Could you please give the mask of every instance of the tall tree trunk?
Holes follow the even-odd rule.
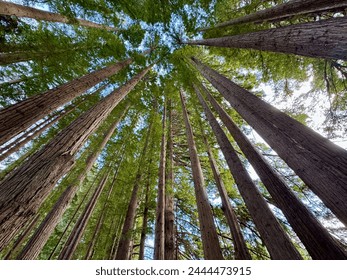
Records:
[[[301,259],[300,255],[270,209],[265,200],[253,182],[250,176],[242,164],[236,152],[229,141],[227,137],[203,99],[197,87],[195,89],[206,116],[216,137],[233,177],[257,228],[269,252],[272,259]]]
[[[74,156],[87,140],[90,135],[96,130],[118,104],[136,85],[147,73],[152,66],[149,66],[130,80],[124,85],[117,89],[79,117],[63,130],[49,143],[31,157],[24,163],[5,178],[0,184],[0,251],[17,232],[23,226],[23,222],[35,214],[37,210],[53,188],[58,180],[74,166]]]
[[[1,145],[29,127],[59,107],[79,96],[87,90],[101,82],[107,78],[117,73],[131,63],[133,59],[128,59],[92,72],[88,74],[40,94],[32,96],[27,99],[3,109],[0,112],[0,145]]]
[[[270,21],[276,19],[276,20],[305,14],[326,12],[329,11],[339,11],[343,12],[347,7],[347,0],[292,0],[285,3],[277,5],[273,7],[262,10],[237,18],[221,23],[209,28],[200,29],[201,31],[205,31],[211,29],[229,26],[236,24],[256,22]]]
[[[192,128],[189,121],[186,107],[184,99],[182,92],[180,92],[180,96],[182,107],[184,120],[188,142],[190,159],[195,190],[199,221],[204,254],[204,258],[207,260],[221,260],[223,259],[216,229],[214,223],[212,212],[204,185],[204,180],[200,163],[194,139]]]
[[[313,259],[346,259],[346,254],[341,246],[317,220],[313,215],[295,195],[281,178],[266,161],[260,153],[254,148],[252,144],[240,130],[207,90],[203,87],[208,99],[218,113],[221,119],[238,145],[257,173],[277,205],[282,211]]]
[[[136,212],[138,204],[138,193],[140,186],[141,181],[143,174],[143,169],[142,165],[145,157],[153,125],[153,121],[151,119],[143,148],[141,155],[139,159],[139,163],[132,192],[127,211],[122,231],[115,258],[117,260],[125,260],[129,259],[130,246],[131,240],[131,233],[134,227],[135,220],[136,216]]]
[[[146,237],[147,235],[148,220],[149,204],[148,206],[149,198],[149,191],[150,181],[148,176],[148,178],[146,186],[145,199],[144,203],[143,220],[141,234],[140,241],[139,256],[139,260],[144,260],[145,244]]]
[[[215,88],[226,98],[235,109],[259,134],[295,172],[306,184],[325,204],[341,221],[347,225],[347,178],[347,151],[336,145],[312,130],[249,92],[200,62],[194,58],[197,67],[203,76],[210,81]]]
[[[242,260],[247,260],[251,259],[251,255],[249,254],[248,249],[240,228],[237,217],[229,200],[229,196],[228,195],[220,174],[217,163],[212,153],[212,151],[208,142],[202,126],[201,128],[202,135],[208,155],[209,160],[210,164],[216,184],[222,203],[222,209],[223,211],[230,229],[231,234],[233,239],[232,240],[234,245],[235,255],[235,259]]]
[[[173,165],[174,164],[173,157],[173,141],[172,118],[173,118],[172,113],[173,108],[172,107],[172,101],[170,100],[168,105],[169,109],[169,114],[168,119],[169,123],[168,130],[167,153],[167,169],[165,183],[166,183],[165,204],[165,260],[172,260],[176,259],[175,254],[175,218],[174,207],[173,184],[174,180]]]
[[[16,253],[19,247],[20,247],[36,225],[40,217],[38,214],[32,219],[32,220],[26,229],[23,231],[15,242],[11,249],[6,255],[4,258],[5,260],[9,260],[13,258],[13,257]]]
[[[217,38],[213,38],[191,41],[187,41],[186,44],[193,45],[201,45],[231,48],[241,48],[286,53],[319,58],[347,60],[347,32],[344,31],[347,29],[347,17],[339,17],[315,22],[294,25],[237,35]]]
[[[24,140],[17,142],[16,138],[15,145],[11,145],[5,152],[0,155],[0,161],[1,161],[10,155],[16,152],[36,137],[43,133],[45,131],[50,128],[56,123],[75,109],[73,108],[69,110],[64,112],[57,116],[53,116],[56,118],[50,118],[46,124],[45,124],[40,128],[36,130],[30,135],[24,138]]]
[[[77,221],[69,237],[61,251],[59,255],[58,259],[63,260],[67,260],[71,259],[77,247],[77,246],[81,239],[85,229],[95,208],[97,202],[105,185],[106,185],[109,174],[109,170],[103,175],[99,184],[87,205]]]
[[[167,146],[166,139],[166,106],[164,105],[163,113],[162,126],[161,152],[160,156],[159,177],[158,187],[157,204],[156,214],[155,233],[154,256],[154,260],[163,260],[165,255],[165,205],[165,178],[166,156],[166,144]]]
[[[117,126],[123,117],[129,106],[127,105],[124,110],[123,114],[117,121],[113,123],[104,135],[103,139],[97,149],[96,149],[90,153],[86,160],[86,164],[84,169],[78,176],[75,181],[75,183],[70,185],[62,194],[58,200],[54,205],[52,209],[47,215],[38,228],[17,259],[36,259],[39,254],[62,217],[78,190],[80,185],[84,180],[89,172],[92,168],[95,162],[99,155],[106,145],[109,140],[112,136]]]
[[[118,29],[114,27],[104,26],[104,25],[85,20],[81,19],[74,19],[72,20],[65,16],[58,14],[46,11],[41,10],[34,8],[13,3],[10,2],[0,1],[0,14],[5,15],[20,17],[24,17],[47,21],[65,23],[69,24],[75,22],[82,26],[88,27],[97,28],[113,31],[118,31]]]

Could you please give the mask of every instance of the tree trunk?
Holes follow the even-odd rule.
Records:
[[[237,217],[229,200],[229,196],[228,195],[220,174],[217,163],[212,153],[212,151],[203,130],[203,128],[201,125],[201,131],[203,135],[203,138],[208,155],[209,160],[210,164],[216,184],[222,203],[222,209],[227,220],[230,230],[233,239],[232,240],[234,245],[235,255],[235,259],[240,260],[251,260],[251,255],[249,254],[247,246],[242,234],[241,229],[239,225]]]
[[[15,242],[11,249],[6,255],[4,258],[4,260],[8,260],[12,259],[19,247],[20,247],[36,225],[40,217],[38,214],[32,219],[32,220],[28,227],[25,229],[23,233],[21,233],[21,234]]]
[[[313,259],[346,259],[346,254],[341,246],[317,220],[313,215],[295,195],[286,184],[284,181],[266,161],[260,153],[254,148],[252,144],[240,130],[207,90],[203,88],[210,102],[218,113],[221,119],[238,145],[257,173],[277,205],[283,212],[287,219]]]
[[[218,238],[210,205],[208,199],[206,191],[204,187],[204,180],[200,163],[194,139],[192,128],[189,121],[186,107],[182,92],[180,92],[180,97],[182,106],[183,114],[188,142],[191,165],[196,197],[199,221],[204,254],[204,258],[207,260],[221,260],[223,259]]]
[[[149,205],[148,207],[149,197],[149,191],[150,181],[148,176],[148,178],[146,186],[146,189],[144,205],[145,205],[143,213],[143,220],[141,234],[140,241],[139,256],[139,260],[144,260],[145,244],[146,237],[147,235],[148,219]]]
[[[195,86],[195,89],[206,116],[216,137],[233,177],[257,228],[269,252],[272,259],[301,259],[300,255],[270,209],[246,170],[243,166],[239,158],[224,132],[220,126],[200,94],[199,90]]]
[[[65,23],[69,24],[75,22],[82,26],[88,27],[97,28],[113,31],[118,31],[118,29],[114,27],[104,26],[104,25],[85,20],[81,19],[74,19],[72,20],[65,16],[58,14],[46,11],[41,10],[34,8],[4,1],[0,1],[0,14],[5,15],[20,17],[24,17],[47,21]]]
[[[242,48],[293,54],[317,58],[338,59],[347,60],[347,32],[344,31],[347,29],[347,17],[338,17],[335,18],[308,23],[299,24],[243,34],[218,38],[214,38],[191,41],[187,41],[186,44],[193,45],[201,45],[231,48]]]
[[[330,11],[339,11],[343,12],[347,7],[347,0],[291,0],[291,1],[281,4],[275,6],[267,9],[262,10],[234,19],[221,23],[217,24],[213,27],[201,29],[199,30],[204,31],[211,29],[229,26],[236,24],[255,22],[259,22],[275,20],[306,14],[314,13],[318,13]]]
[[[167,169],[165,183],[166,181],[165,206],[165,260],[172,260],[176,259],[175,254],[175,217],[174,208],[173,185],[174,180],[173,165],[174,164],[173,157],[173,144],[172,115],[172,109],[173,111],[171,100],[169,103],[169,113],[168,120],[169,118],[167,149]]]
[[[133,59],[127,59],[127,60],[114,64],[88,74],[40,94],[32,96],[27,99],[3,109],[0,112],[0,145],[1,145],[29,127],[59,107],[72,100],[83,93],[88,89],[94,86],[109,77],[117,73],[131,63]]]
[[[117,121],[113,123],[104,135],[103,139],[99,146],[96,150],[92,151],[86,160],[86,164],[84,169],[79,175],[76,179],[74,184],[70,185],[63,193],[58,200],[54,205],[52,209],[47,215],[21,253],[17,259],[36,259],[45,244],[52,233],[54,229],[60,221],[62,217],[78,190],[80,185],[84,180],[87,175],[92,168],[95,162],[99,155],[106,145],[109,140],[112,136],[117,126],[123,117],[129,106],[126,106],[122,115]]]
[[[275,108],[205,65],[194,59],[199,70],[204,77],[210,81],[213,85],[230,103],[241,116],[242,116],[294,171],[340,220],[347,225],[347,178],[347,152],[342,148],[334,144],[314,131]]]
[[[71,169],[74,164],[74,156],[87,140],[90,135],[96,130],[118,104],[136,85],[147,73],[152,66],[149,66],[130,80],[124,85],[117,89],[79,117],[63,130],[51,141],[3,180],[0,184],[0,250],[3,248],[22,226],[24,221],[34,215],[37,210],[53,188],[57,181],[66,173]]]
[[[63,260],[70,260],[72,257],[81,239],[85,229],[95,208],[97,202],[105,185],[106,185],[109,173],[107,172],[103,176],[99,184],[90,200],[81,214],[72,231],[62,250],[59,255],[58,259]]]
[[[149,143],[150,135],[152,131],[153,121],[151,121],[149,126],[144,145],[139,161],[139,165],[137,171],[133,188],[126,215],[117,251],[115,258],[117,260],[125,260],[129,259],[130,246],[131,240],[131,233],[133,229],[135,221],[136,216],[136,212],[138,205],[138,193],[140,186],[141,181],[143,174],[143,169],[142,164],[145,157],[146,151]]]
[[[163,260],[165,255],[165,205],[165,177],[166,155],[166,106],[164,106],[163,113],[162,128],[161,151],[160,157],[159,176],[158,188],[157,205],[156,214],[155,233],[154,256],[154,260]]]
[[[1,161],[10,155],[16,152],[32,140],[39,135],[40,135],[45,131],[50,128],[61,119],[70,113],[75,109],[73,108],[63,113],[52,119],[50,118],[46,124],[40,128],[36,130],[30,135],[24,138],[25,139],[17,143],[17,138],[14,144],[16,145],[11,145],[5,152],[0,155],[0,161]]]

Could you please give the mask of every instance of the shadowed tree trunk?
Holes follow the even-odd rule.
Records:
[[[294,171],[340,220],[347,225],[347,178],[347,151],[336,145],[304,125],[289,116],[263,101],[248,91],[242,88],[217,72],[194,59],[195,64],[203,76],[210,81],[215,88],[224,96],[241,116],[242,116]]]
[[[147,234],[148,220],[148,216],[149,208],[148,204],[149,196],[149,188],[150,182],[149,177],[148,177],[146,185],[146,189],[144,205],[145,205],[143,213],[143,220],[141,234],[140,241],[139,256],[139,260],[144,260],[145,242]]]
[[[189,45],[201,45],[230,48],[241,48],[293,54],[311,57],[331,59],[338,59],[347,60],[347,32],[344,31],[347,29],[347,17],[338,17],[331,19],[307,23],[293,25],[277,28],[237,35],[217,38],[211,38],[184,42]]]
[[[242,260],[251,260],[251,255],[249,254],[247,246],[243,236],[241,230],[237,217],[229,200],[229,196],[228,195],[220,174],[217,163],[212,153],[212,151],[208,142],[201,123],[200,122],[202,135],[207,152],[210,164],[218,191],[222,202],[222,209],[226,218],[227,222],[229,226],[232,237],[232,241],[234,245],[235,255],[235,259]]]
[[[285,3],[277,5],[273,7],[262,10],[237,18],[221,23],[217,24],[213,27],[200,29],[201,31],[205,31],[211,29],[229,26],[236,24],[255,22],[259,22],[275,20],[279,20],[285,18],[306,14],[315,13],[315,14],[323,12],[332,11],[339,11],[343,12],[347,7],[347,0],[292,0]]]
[[[165,255],[165,205],[165,183],[166,185],[165,178],[166,154],[166,107],[165,105],[163,111],[162,128],[161,151],[160,157],[159,176],[158,188],[157,203],[156,215],[155,232],[154,257],[155,260],[163,260]]]
[[[168,128],[167,155],[167,169],[165,183],[166,183],[165,204],[165,260],[172,260],[176,259],[175,252],[175,219],[174,208],[173,185],[174,180],[173,165],[174,163],[173,158],[173,143],[172,116],[172,112],[173,108],[171,99],[168,104],[168,108],[169,112],[168,119],[169,123]]]
[[[127,60],[114,64],[88,74],[40,94],[31,97],[1,110],[0,111],[0,145],[1,145],[29,127],[59,107],[72,100],[85,92],[85,91],[101,82],[107,78],[117,73],[131,63],[133,59],[127,59]]]
[[[144,172],[142,167],[143,161],[145,157],[153,125],[153,120],[151,120],[148,129],[143,149],[141,155],[139,159],[139,163],[135,179],[135,183],[133,187],[132,192],[127,211],[122,231],[115,258],[117,260],[125,260],[129,259],[130,246],[131,240],[131,234],[133,229],[136,216],[136,212],[138,204],[138,193],[140,186],[141,180]]]
[[[97,202],[106,184],[109,174],[109,170],[103,175],[99,184],[87,205],[77,221],[69,237],[61,251],[59,255],[58,259],[63,260],[67,260],[71,259],[77,247],[77,246],[81,239],[88,222],[95,208]]]
[[[223,259],[216,229],[214,223],[213,215],[211,209],[208,199],[204,184],[204,180],[200,163],[194,139],[192,128],[189,121],[186,107],[184,99],[182,92],[180,92],[180,97],[181,101],[184,120],[188,142],[191,165],[194,184],[197,207],[198,211],[199,223],[200,228],[203,247],[204,255],[205,260],[221,260]]]
[[[231,173],[234,179],[257,228],[269,252],[272,259],[282,259],[286,260],[291,259],[301,259],[300,255],[270,209],[268,205],[264,199],[241,162],[239,158],[224,132],[203,99],[197,87],[195,89],[206,116],[217,139],[217,140],[229,167]]]
[[[101,124],[122,99],[126,96],[147,73],[152,66],[149,66],[130,80],[125,84],[113,92],[83,114],[64,129],[53,139],[39,151],[32,156],[24,163],[5,178],[0,184],[0,250],[5,246],[16,233],[22,228],[24,221],[33,216],[53,188],[57,181],[73,167],[74,163],[74,157],[90,136]]]
[[[240,130],[207,90],[203,87],[208,99],[218,113],[221,119],[238,145],[257,173],[277,205],[283,212],[288,221],[306,248],[313,259],[346,259],[346,254],[341,246],[317,220],[313,215],[295,195],[286,184],[283,180],[276,172],[266,161],[260,153],[256,150],[252,144]]]
[[[21,253],[17,259],[36,259],[45,244],[64,214],[78,190],[80,185],[84,180],[89,172],[92,168],[96,160],[103,149],[106,145],[109,140],[112,136],[118,124],[123,117],[129,106],[128,104],[124,110],[123,115],[115,122],[111,126],[104,135],[103,139],[98,148],[91,152],[87,158],[85,167],[81,173],[77,177],[74,184],[71,184],[62,194],[58,200],[54,205],[52,209],[47,215]]]
[[[118,31],[118,29],[114,27],[105,26],[101,24],[81,19],[70,19],[67,17],[59,14],[46,11],[38,9],[9,2],[0,1],[0,15],[7,15],[11,16],[32,18],[37,20],[41,20],[55,22],[66,23],[70,24],[72,23],[76,23],[82,26],[88,27],[97,28],[113,31]]]

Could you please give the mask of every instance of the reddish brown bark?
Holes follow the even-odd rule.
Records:
[[[205,260],[221,260],[223,259],[216,229],[214,223],[213,215],[210,206],[204,184],[204,180],[200,163],[194,139],[192,128],[189,121],[188,116],[187,110],[182,92],[180,92],[180,95],[187,137],[188,141],[189,153],[191,164],[193,178],[198,212],[199,222],[203,247],[204,255]]]
[[[203,76],[208,79],[229,102],[235,109],[259,134],[295,172],[306,184],[325,204],[341,221],[347,225],[347,178],[347,151],[336,145],[304,125],[267,103],[200,62],[194,58],[197,67]]]

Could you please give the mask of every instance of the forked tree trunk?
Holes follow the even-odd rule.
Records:
[[[169,101],[169,114],[168,119],[169,123],[168,128],[167,154],[167,169],[165,183],[166,183],[165,204],[165,260],[172,260],[176,259],[175,252],[175,218],[174,207],[173,184],[174,180],[173,165],[174,164],[173,157],[173,143],[172,116],[172,112],[173,108],[172,105],[172,101]]]
[[[95,208],[97,202],[107,182],[109,171],[105,174],[104,174],[98,186],[92,196],[90,200],[81,214],[74,227],[69,237],[61,251],[59,255],[58,259],[63,260],[67,260],[71,259],[81,239],[85,229]]]
[[[32,96],[27,99],[3,109],[0,112],[0,145],[1,145],[29,127],[59,107],[79,96],[87,90],[101,82],[107,78],[117,73],[131,63],[133,59],[127,59],[127,60],[114,64],[88,74],[40,94]]]
[[[165,207],[165,183],[166,185],[165,178],[166,154],[166,147],[167,143],[166,138],[166,107],[165,105],[163,111],[162,128],[161,151],[160,157],[159,176],[157,198],[156,218],[155,229],[155,233],[154,256],[154,260],[163,260],[165,257]]]
[[[235,109],[277,153],[294,171],[340,220],[347,225],[347,151],[336,145],[312,130],[249,92],[200,62],[194,58],[195,64],[203,76],[210,81],[215,88],[226,98]]]
[[[0,250],[5,246],[23,225],[24,221],[33,216],[53,188],[57,181],[73,167],[74,163],[74,157],[90,136],[101,124],[122,99],[126,96],[147,73],[152,66],[149,66],[130,80],[124,85],[117,89],[79,117],[63,130],[51,141],[3,180],[0,184]]]
[[[142,165],[145,157],[153,125],[153,121],[151,119],[146,137],[143,149],[141,154],[133,188],[126,215],[122,231],[115,258],[117,260],[125,260],[129,259],[129,255],[131,242],[131,234],[134,226],[138,204],[138,193],[140,186],[141,181],[143,174],[143,169]]]
[[[208,155],[209,160],[210,164],[218,191],[222,202],[222,209],[226,218],[227,222],[229,226],[232,237],[232,241],[234,246],[235,255],[235,259],[240,260],[251,260],[251,255],[249,254],[247,246],[243,236],[241,230],[237,217],[229,200],[229,196],[228,195],[220,174],[217,163],[212,153],[212,151],[208,142],[202,126],[201,127],[202,135]]]
[[[82,26],[103,29],[113,31],[118,31],[119,29],[112,27],[106,26],[93,22],[81,19],[76,19],[72,20],[65,16],[59,14],[46,11],[38,9],[9,2],[0,1],[0,15],[7,15],[11,16],[32,18],[38,20],[50,21],[53,22],[67,23],[70,24],[75,22]]]
[[[241,48],[292,54],[318,58],[335,59],[347,60],[347,27],[347,17],[339,17],[330,19],[307,23],[293,25],[277,28],[237,35],[217,38],[211,38],[184,42],[189,45],[201,45],[230,48]]]
[[[204,180],[202,171],[194,139],[192,128],[189,121],[186,107],[184,99],[182,92],[180,92],[180,96],[182,107],[184,121],[186,129],[192,172],[194,184],[197,207],[198,213],[200,230],[201,234],[204,256],[205,260],[221,260],[223,259],[217,233],[214,222],[214,220],[210,205],[208,199],[204,184]]]
[[[302,242],[313,259],[346,259],[346,253],[341,246],[317,220],[313,215],[295,195],[280,176],[276,172],[266,161],[260,153],[256,150],[252,144],[236,125],[228,115],[205,88],[203,87],[208,99],[218,113],[221,119],[238,145],[257,173],[277,205],[283,212],[288,221]]]
[[[273,7],[262,10],[237,18],[221,23],[209,28],[200,29],[201,31],[205,31],[211,29],[229,26],[236,24],[255,22],[259,22],[275,20],[279,20],[283,18],[313,13],[317,14],[318,13],[330,11],[339,11],[343,12],[347,7],[347,0],[292,0],[285,3],[277,5]]]
[[[39,254],[53,232],[55,228],[60,221],[63,215],[73,199],[78,190],[80,185],[84,180],[89,172],[92,168],[95,162],[99,155],[106,145],[109,140],[112,136],[118,124],[123,117],[128,108],[128,105],[124,110],[123,114],[117,121],[113,123],[104,135],[103,139],[97,149],[96,149],[90,153],[86,160],[86,164],[84,169],[77,177],[74,184],[71,184],[62,194],[58,200],[54,205],[52,209],[47,215],[22,251],[18,258],[19,259],[36,259]]]
[[[269,252],[272,259],[280,259],[284,260],[293,259],[301,259],[300,255],[270,209],[268,205],[249,175],[247,171],[242,164],[236,152],[229,141],[227,137],[203,99],[197,87],[195,88],[200,102],[204,110],[206,116],[216,137],[222,152],[226,160],[232,175],[234,179],[257,228]]]

